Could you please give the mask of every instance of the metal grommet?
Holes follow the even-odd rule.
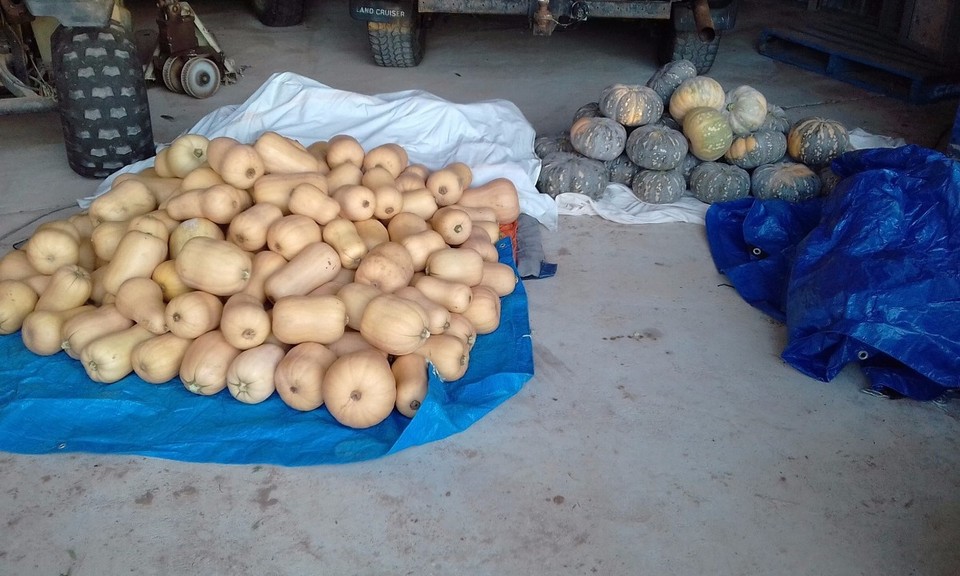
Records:
[[[869,357],[869,353],[865,350],[860,350],[857,354],[857,356],[860,361],[864,361],[868,359]]]

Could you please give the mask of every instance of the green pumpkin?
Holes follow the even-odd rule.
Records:
[[[767,113],[764,121],[758,130],[776,130],[786,135],[790,131],[791,124],[783,108],[767,102]]]
[[[686,190],[686,182],[682,174],[678,169],[672,170],[641,170],[634,178],[632,184],[633,193],[640,201],[653,204],[667,204],[679,201],[683,196]]]
[[[678,131],[682,131],[682,126],[666,112],[653,124],[664,126]]]
[[[817,172],[821,180],[821,195],[825,196],[831,194],[840,181],[840,177],[831,169],[830,165],[826,165]]]
[[[601,196],[609,181],[607,167],[601,162],[572,153],[556,152],[545,158],[542,162],[537,187],[543,193],[553,197],[563,193],[577,193],[586,195],[593,199],[597,199]]]
[[[572,122],[574,123],[578,120],[585,117],[602,117],[603,115],[600,111],[598,102],[590,102],[582,106],[575,111]]]
[[[602,161],[612,160],[623,152],[627,137],[625,128],[617,122],[609,118],[601,117],[585,117],[576,121],[570,128],[570,138],[573,149],[589,158]]]
[[[682,59],[669,62],[660,67],[650,78],[645,85],[654,90],[661,98],[664,103],[668,103],[673,93],[680,84],[685,80],[697,76],[697,70],[695,65],[690,60]]]
[[[689,186],[693,196],[703,202],[710,204],[729,201],[746,197],[750,194],[751,180],[750,174],[745,170],[733,165],[717,162],[703,162],[693,169],[689,179]]]
[[[563,133],[551,136],[540,136],[535,139],[534,146],[534,151],[537,156],[542,159],[555,152],[574,152],[568,133]]]
[[[752,169],[760,165],[777,162],[783,158],[786,152],[787,144],[787,138],[782,132],[771,130],[761,130],[751,134],[735,137],[727,151],[724,155],[724,159],[728,162],[744,169]]]
[[[624,153],[614,159],[603,163],[607,168],[609,181],[611,182],[630,186],[634,177],[641,169],[640,167],[630,160],[631,159]]]
[[[841,122],[817,117],[802,119],[792,126],[787,137],[788,144],[787,149],[791,158],[795,160],[811,166],[819,166],[827,164],[849,148],[849,134]]]
[[[646,125],[656,121],[662,115],[664,108],[662,100],[653,89],[639,85],[614,84],[604,88],[601,92],[599,100],[599,108],[603,115],[629,127]]]
[[[670,170],[678,167],[688,151],[688,145],[687,140],[681,132],[659,125],[639,126],[630,133],[625,146],[625,153],[634,163],[643,168],[657,170]]]
[[[721,158],[729,148],[733,140],[732,130],[728,122],[721,112],[711,107],[696,107],[686,113],[683,123],[683,132],[689,141],[689,150],[700,159],[706,161],[713,161]]]
[[[771,164],[764,164],[754,169],[751,178],[751,191],[754,196],[761,199],[778,199],[795,202],[807,200],[819,196],[821,188],[821,181],[817,174],[804,164],[784,161]]]
[[[684,157],[678,169],[680,170],[684,177],[688,181],[694,168],[703,162],[689,151]]]
[[[743,85],[727,93],[723,112],[729,123],[734,135],[746,135],[759,129],[765,121],[767,112],[767,102],[763,94],[750,86]]]

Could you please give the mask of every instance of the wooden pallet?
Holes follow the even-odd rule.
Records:
[[[919,104],[960,96],[960,71],[933,63],[929,58],[902,45],[895,36],[884,34],[868,23],[839,18],[825,18],[814,22],[786,27],[766,28],[761,33],[758,50],[762,55],[876,92]]]

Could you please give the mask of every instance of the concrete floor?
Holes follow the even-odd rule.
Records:
[[[527,282],[537,374],[518,394],[460,435],[378,460],[350,465],[297,468],[201,465],[138,457],[67,454],[40,456],[0,454],[0,575],[231,574],[371,574],[840,575],[960,575],[960,449],[956,406],[879,399],[860,392],[866,379],[853,367],[828,384],[806,378],[779,360],[786,329],[738,299],[712,265],[701,226],[679,224],[620,226],[592,217],[562,217],[558,232],[544,232],[545,253],[560,266],[556,278]],[[499,97],[514,101],[541,134],[565,129],[574,110],[612,82],[644,82],[655,69],[652,39],[630,25],[597,23],[546,38],[533,38],[521,20],[443,16],[428,33],[424,64],[411,70],[379,69],[370,62],[364,25],[349,19],[346,0],[310,1],[306,24],[290,29],[267,29],[231,1],[192,2],[227,51],[247,71],[241,81],[200,102],[153,86],[149,93],[156,139],[167,142],[217,106],[242,102],[274,71],[290,70],[346,90],[373,93],[419,88],[461,103]],[[752,84],[795,118],[816,114],[927,146],[937,145],[952,122],[956,101],[920,107],[885,98],[760,57],[753,48],[762,24],[791,18],[805,3],[743,0],[739,29],[725,37],[713,75],[725,85]],[[91,194],[98,182],[77,177],[67,167],[55,114],[0,117],[0,231],[3,250],[28,235],[34,218],[75,210],[74,199]]]

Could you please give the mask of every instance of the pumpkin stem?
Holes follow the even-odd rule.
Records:
[[[353,390],[350,395],[350,399],[353,401],[360,401],[362,397],[362,393],[358,390]]]

